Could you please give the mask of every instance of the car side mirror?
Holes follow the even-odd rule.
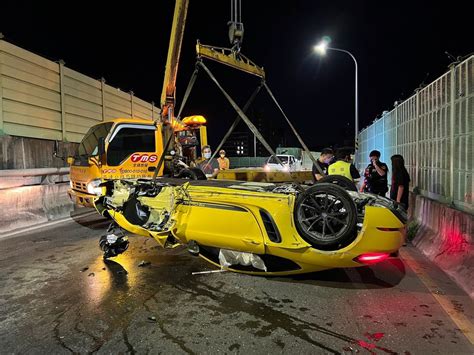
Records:
[[[100,137],[98,141],[98,155],[101,156],[105,153],[105,139],[104,137]]]

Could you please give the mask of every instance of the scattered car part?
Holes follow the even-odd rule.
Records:
[[[114,221],[109,227],[106,234],[100,237],[99,241],[99,245],[102,251],[104,252],[103,257],[105,259],[116,256],[124,252],[128,249],[129,243],[128,238],[123,231]]]

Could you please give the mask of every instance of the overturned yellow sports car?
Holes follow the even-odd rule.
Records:
[[[261,275],[284,275],[311,272],[332,268],[361,266],[381,261],[397,251],[403,242],[406,214],[402,207],[385,198],[370,194],[347,190],[333,183],[318,183],[310,187],[290,183],[278,185],[269,183],[255,183],[232,181],[188,181],[164,178],[155,180],[141,181],[118,180],[109,182],[107,195],[103,198],[102,205],[121,228],[113,227],[99,241],[105,258],[112,257],[126,250],[128,245],[127,237],[122,229],[135,234],[152,237],[164,248],[186,245],[191,253],[200,256],[219,267],[237,272]]]

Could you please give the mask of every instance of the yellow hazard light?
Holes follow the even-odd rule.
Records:
[[[194,116],[189,116],[184,118],[182,121],[185,125],[201,125],[206,124],[207,121],[206,120],[204,116],[200,115],[192,115]]]
[[[180,123],[180,122],[175,119],[173,119],[171,123],[172,128],[176,131],[180,131],[185,129],[185,125]]]

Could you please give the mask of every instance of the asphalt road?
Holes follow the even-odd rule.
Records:
[[[474,354],[474,347],[471,339],[474,310],[472,300],[444,274],[412,247],[402,248],[402,259],[393,259],[369,268],[334,270],[295,277],[266,278],[241,275],[228,272],[193,275],[195,271],[216,270],[213,266],[181,249],[161,250],[153,240],[140,237],[131,238],[130,250],[105,265],[98,247],[98,238],[106,229],[108,222],[94,215],[59,224],[14,237],[0,239],[0,353],[146,353],[266,354],[270,353],[313,354],[365,353],[390,354]],[[138,266],[142,260],[152,263],[143,267]]]

